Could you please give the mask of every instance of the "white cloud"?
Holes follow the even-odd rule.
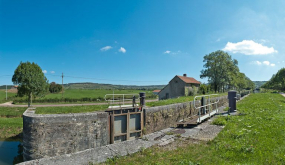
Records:
[[[243,41],[235,43],[229,42],[226,44],[225,48],[223,48],[224,51],[228,51],[234,53],[239,53],[247,55],[264,55],[274,53],[275,53],[279,52],[272,47],[263,46],[262,44],[257,43],[252,40],[243,40]]]
[[[250,63],[252,64],[259,65],[263,65],[270,66],[274,67],[276,65],[273,63],[268,62],[270,61],[262,61],[264,62],[258,61],[254,61]]]
[[[112,47],[110,46],[106,46],[100,49],[102,51],[106,51],[112,49]]]
[[[50,71],[51,74],[54,74],[56,72],[54,71]]]
[[[259,61],[254,61],[255,64],[259,65],[263,64]]]
[[[168,50],[164,52],[164,54],[168,54],[172,52]]]
[[[122,47],[117,51],[124,53],[126,53],[126,49]]]
[[[45,74],[46,72],[47,74],[47,70],[46,70],[41,71]]]
[[[266,65],[270,65],[270,62],[268,61],[263,61],[263,64]]]

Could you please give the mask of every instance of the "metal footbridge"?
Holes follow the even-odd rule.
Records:
[[[211,95],[207,95],[195,96],[193,102],[195,112],[197,110],[198,110],[198,114],[195,115],[190,117],[183,121],[177,123],[177,126],[182,127],[187,126],[196,125],[213,116],[217,113],[218,113],[218,107],[219,97],[215,97],[215,101],[210,99],[214,97],[212,96],[217,96],[217,94],[209,94]],[[198,104],[201,103],[200,106],[198,106],[196,105]]]

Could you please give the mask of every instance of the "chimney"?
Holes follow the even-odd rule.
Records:
[[[183,77],[187,77],[187,74],[183,74]]]

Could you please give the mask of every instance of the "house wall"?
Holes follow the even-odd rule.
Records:
[[[166,96],[166,93],[170,93],[170,88],[169,84],[167,85],[159,92],[158,97],[159,95],[159,100],[163,100],[168,98],[164,97]]]
[[[185,87],[186,83],[179,78],[180,77],[175,76],[164,89],[163,88],[159,94],[159,100],[167,99],[172,98],[176,98],[180,96],[184,96],[185,94]],[[166,98],[166,93],[169,93],[169,98]]]
[[[176,98],[181,96],[185,96],[185,85],[187,84],[178,77],[176,76],[169,82],[170,90],[170,98]]]

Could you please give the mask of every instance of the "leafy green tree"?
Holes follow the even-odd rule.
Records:
[[[214,87],[214,91],[216,92],[222,89],[224,90],[225,86],[228,85],[228,86],[232,83],[235,76],[239,71],[238,66],[238,61],[234,59],[232,59],[230,55],[223,51],[219,50],[204,56],[204,58],[203,62],[205,62],[204,67],[205,68],[201,72],[200,78],[204,78],[207,77],[210,84]]]
[[[59,84],[55,84],[57,83],[53,82],[49,85],[49,89],[50,93],[57,93],[61,91],[62,91],[62,86]]]
[[[285,68],[281,68],[277,73],[272,75],[271,79],[269,81],[262,85],[262,88],[272,89],[279,90],[283,90],[284,92],[285,88]]]
[[[48,86],[48,81],[41,69],[36,63],[24,62],[20,62],[19,66],[16,69],[12,78],[12,82],[16,85],[18,85],[18,96],[22,97],[23,96],[27,96],[28,98],[28,107],[30,107],[32,98],[32,96],[36,97],[37,96],[45,96],[43,95],[47,92]]]

